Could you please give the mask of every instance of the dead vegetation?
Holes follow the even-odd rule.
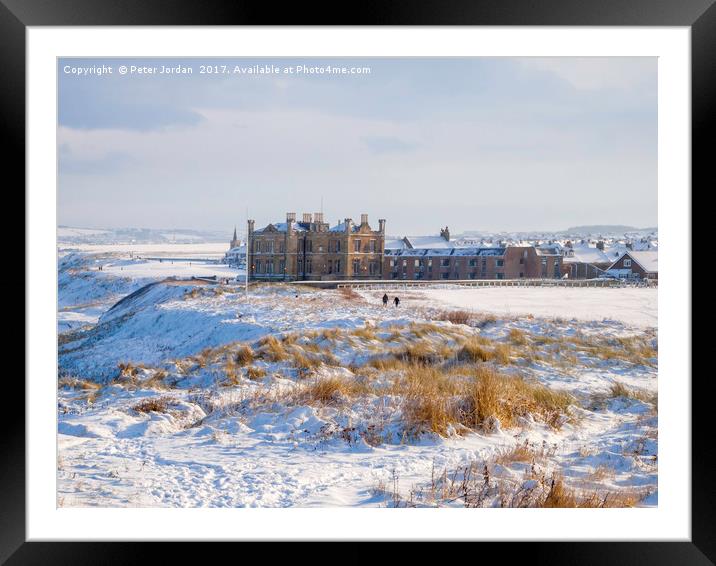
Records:
[[[453,311],[442,311],[432,317],[434,320],[447,321],[451,322],[453,324],[460,324],[467,325],[473,316],[473,314],[468,311],[462,310],[455,310]]]
[[[399,480],[394,471],[390,482],[381,481],[374,489],[374,493],[383,497],[387,507],[428,507],[461,506],[471,508],[491,507],[514,508],[624,508],[633,507],[649,495],[649,490],[627,489],[618,490],[612,489],[587,488],[568,484],[558,471],[548,471],[534,465],[526,467],[522,479],[517,480],[507,475],[496,473],[496,466],[502,466],[502,456],[486,461],[475,461],[449,472],[446,468],[440,473],[432,472],[430,484],[411,489],[405,496],[400,493]],[[525,463],[537,459],[528,449],[519,449],[517,461]]]
[[[138,413],[148,413],[153,412],[162,413],[166,413],[169,407],[174,401],[171,397],[159,397],[157,398],[152,398],[143,400],[131,407],[131,409]]]

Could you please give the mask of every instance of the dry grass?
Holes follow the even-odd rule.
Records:
[[[273,335],[267,335],[259,341],[260,350],[259,348],[260,356],[270,361],[277,362],[288,359],[289,356],[284,345],[283,341],[279,340]]]
[[[58,379],[58,386],[61,387],[73,389],[90,390],[97,390],[101,388],[101,384],[87,380],[79,379],[75,377],[67,376],[63,376]]]
[[[354,301],[355,300],[360,300],[361,296],[356,291],[349,287],[343,287],[338,290],[343,299]]]
[[[473,315],[469,311],[459,310],[453,311],[442,311],[433,317],[434,320],[447,321],[451,322],[453,324],[462,324],[467,325],[471,319]]]
[[[247,379],[256,380],[260,379],[266,376],[266,371],[262,368],[254,366],[249,366],[246,370]]]
[[[369,390],[366,386],[355,380],[346,379],[333,376],[314,379],[297,388],[289,393],[293,401],[302,404],[336,405],[354,398],[359,395],[365,394]]]
[[[526,334],[522,331],[514,328],[510,330],[508,337],[511,343],[515,345],[521,346],[527,344],[527,338]]]
[[[503,344],[498,344],[490,349],[485,346],[485,338],[473,337],[466,341],[458,352],[456,357],[458,361],[467,362],[484,362],[493,361],[504,365],[510,363],[511,351],[509,345]]]
[[[249,345],[243,344],[237,350],[234,357],[235,361],[238,366],[245,366],[253,362],[255,357],[254,351]]]
[[[409,345],[399,352],[397,357],[407,362],[417,364],[434,364],[440,362],[442,358],[441,352],[437,351],[435,347],[431,342],[425,341],[420,341]]]
[[[614,398],[621,397],[638,400],[652,405],[656,409],[658,405],[658,394],[647,391],[636,389],[630,389],[620,382],[615,382],[611,385],[608,396]]]
[[[403,377],[394,384],[393,392],[404,397],[403,418],[407,429],[414,431],[428,430],[444,436],[451,424],[470,429],[493,430],[496,418],[502,427],[511,427],[517,424],[518,418],[529,414],[555,428],[559,428],[565,419],[568,408],[574,401],[570,395],[550,389],[539,384],[528,382],[518,377],[503,375],[486,366],[466,369],[470,373],[457,378],[435,366],[416,365],[405,370]]]
[[[366,324],[366,327],[356,329],[352,331],[352,335],[362,338],[366,340],[375,340],[376,338],[375,328],[371,326]]]
[[[166,413],[169,405],[173,402],[173,399],[166,397],[161,397],[159,398],[152,398],[141,401],[131,407],[135,412],[142,413],[158,412],[159,413]]]

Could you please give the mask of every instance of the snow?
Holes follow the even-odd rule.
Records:
[[[655,327],[657,323],[657,289],[650,288],[566,287],[482,287],[470,288],[410,289],[408,298],[402,300],[411,305],[427,302],[431,304],[458,309],[474,310],[509,316],[518,315],[529,315],[541,317],[557,317],[585,321],[613,320],[640,327]],[[383,295],[383,291],[361,292],[373,298]]]
[[[60,376],[89,381],[85,388],[60,384],[58,395],[58,506],[264,507],[387,506],[391,498],[376,487],[395,483],[401,495],[430,482],[431,475],[493,457],[516,445],[549,446],[549,463],[574,480],[588,482],[602,467],[610,473],[594,485],[607,489],[644,488],[650,494],[641,505],[657,505],[657,417],[648,403],[630,398],[602,398],[616,382],[649,395],[657,390],[657,366],[579,355],[566,368],[537,359],[528,366],[515,365],[512,371],[528,371],[531,378],[553,389],[571,392],[578,401],[574,420],[555,430],[528,415],[517,428],[493,427],[492,432],[461,434],[453,427],[444,438],[431,433],[406,439],[401,425],[401,400],[390,394],[324,405],[287,402],[280,395],[310,381],[335,376],[353,377],[353,368],[385,348],[384,341],[397,329],[404,333],[415,323],[432,321],[440,330],[460,336],[480,335],[504,343],[513,329],[543,337],[595,336],[605,339],[645,335],[656,349],[657,289],[640,288],[569,288],[565,287],[427,288],[388,293],[402,297],[400,308],[382,306],[382,291],[361,291],[359,299],[346,299],[337,290],[312,290],[284,284],[256,284],[246,297],[242,285],[166,280],[167,275],[206,274],[228,268],[219,264],[140,260],[115,251],[63,254],[59,260],[59,324],[78,333],[59,347]],[[289,362],[253,362],[267,372],[255,381],[241,375],[235,384],[224,384],[224,361],[198,363],[201,351],[243,341],[257,349],[260,337],[289,333],[329,349],[341,366],[322,366],[313,377],[301,378]],[[457,308],[495,314],[497,319],[481,328],[435,320],[441,311]],[[332,342],[310,333],[328,329],[349,331],[375,325],[380,340],[353,336]],[[136,403],[165,398],[166,411],[138,412]],[[123,378],[117,365],[131,361],[136,367],[134,381]],[[149,384],[160,370],[169,373],[165,390]],[[504,476],[525,484],[519,467],[505,467]],[[365,434],[372,425],[381,430],[381,441],[368,443]],[[445,338],[433,332],[422,339],[438,344]]]

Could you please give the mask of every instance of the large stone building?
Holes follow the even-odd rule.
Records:
[[[373,230],[369,224],[367,214],[362,214],[360,225],[347,218],[333,227],[323,221],[323,213],[303,214],[302,221],[297,221],[295,213],[287,213],[285,222],[273,223],[256,230],[252,219],[248,221],[249,275],[251,279],[288,281],[361,279],[366,280],[439,280],[557,278],[562,277],[562,252],[556,247],[545,244],[538,246],[497,244],[469,247],[451,241],[448,228],[441,229],[440,236],[408,237],[391,242],[386,249],[385,220],[379,220],[378,230]]]
[[[254,220],[248,220],[249,274],[251,279],[288,281],[305,280],[383,279],[383,254],[385,242],[385,220],[380,218],[378,230],[374,230],[369,224],[367,214],[362,214],[360,224],[354,223],[350,217],[332,227],[324,221],[322,213],[303,213],[301,221],[296,221],[296,213],[287,213],[285,222],[273,223],[256,230]]]

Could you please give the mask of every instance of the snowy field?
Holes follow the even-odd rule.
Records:
[[[657,327],[657,289],[653,288],[567,287],[485,287],[477,288],[432,289],[424,290],[409,289],[409,304],[431,303],[442,305],[446,308],[466,309],[492,313],[503,316],[520,315],[531,315],[539,317],[555,317],[586,321],[613,320],[640,327]],[[382,297],[383,293],[377,291],[363,294],[374,299]],[[402,294],[396,291],[388,294]]]
[[[60,324],[58,410],[58,506],[272,506],[548,506],[556,501],[555,481],[573,495],[557,500],[565,506],[651,506],[657,504],[657,368],[656,291],[652,289],[525,288],[409,290],[399,308],[381,306],[378,292],[297,289],[289,285],[253,285],[247,298],[240,284],[218,285],[187,281],[166,281],[166,262],[142,262],[108,252],[60,254],[58,317],[68,319],[66,330]]]

